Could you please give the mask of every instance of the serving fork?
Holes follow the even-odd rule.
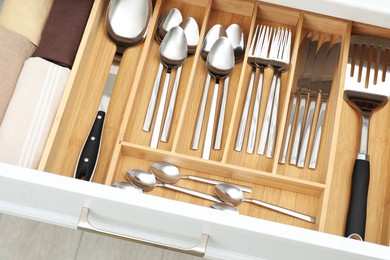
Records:
[[[390,86],[386,86],[386,81],[390,76],[390,66],[389,62],[390,56],[390,40],[367,36],[353,35],[351,39],[344,90],[344,98],[347,103],[354,108],[361,114],[361,131],[359,151],[353,168],[351,190],[350,201],[345,232],[346,237],[352,238],[364,241],[366,219],[367,199],[370,174],[370,167],[368,155],[368,138],[370,117],[373,112],[383,107],[387,103],[390,96]]]

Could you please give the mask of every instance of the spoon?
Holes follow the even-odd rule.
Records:
[[[175,106],[176,98],[180,80],[182,70],[182,66],[179,66],[177,70],[173,88],[172,89],[171,95],[166,115],[163,129],[160,140],[167,143],[170,131],[173,114]],[[184,32],[187,40],[187,47],[188,55],[193,55],[195,52],[198,44],[199,38],[199,28],[197,23],[195,19],[191,17],[187,17],[180,25]]]
[[[170,81],[171,70],[182,65],[186,59],[187,55],[187,42],[185,34],[182,28],[178,26],[175,26],[168,32],[161,43],[159,55],[160,59],[160,63],[167,67],[167,70],[159,105],[157,112],[156,120],[153,131],[151,140],[150,147],[157,148],[161,128],[164,109],[167,96],[168,88]]]
[[[228,38],[222,37],[215,42],[210,51],[207,57],[206,66],[208,71],[216,80],[213,94],[209,116],[207,125],[205,141],[204,143],[202,157],[204,159],[209,159],[210,157],[212,139],[214,126],[214,122],[216,111],[217,100],[218,96],[219,86],[220,79],[224,78],[230,75],[233,70],[234,64],[235,62],[234,57],[234,53],[232,45]]]
[[[234,206],[238,206],[243,202],[249,202],[269,209],[291,216],[314,224],[317,220],[313,217],[291,210],[272,204],[250,198],[244,198],[242,191],[237,187],[233,185],[224,183],[222,184],[217,184],[215,187],[215,191],[217,195],[222,201],[233,204]]]
[[[123,181],[118,181],[116,182],[115,182],[111,185],[114,187],[127,190],[134,192],[141,193],[143,193],[143,190],[140,188],[136,186],[131,183]]]
[[[219,199],[211,195],[204,193],[184,188],[165,183],[157,183],[155,175],[153,173],[142,170],[134,169],[127,171],[126,175],[126,179],[143,190],[146,191],[150,191],[156,187],[163,187],[198,197],[215,202],[221,202]]]
[[[207,74],[206,80],[204,88],[200,106],[197,119],[195,130],[192,142],[191,149],[196,150],[198,149],[203,121],[205,112],[207,99],[209,88],[211,78],[210,74]],[[209,30],[202,44],[201,51],[201,55],[202,59],[206,61],[209,53],[213,45],[220,37],[227,36],[225,29],[219,24],[216,24]]]
[[[160,21],[156,30],[155,37],[157,42],[161,43],[168,31],[174,27],[179,25],[183,20],[181,12],[176,8],[171,8],[168,12]],[[160,62],[156,76],[148,106],[143,127],[143,131],[149,132],[151,127],[153,116],[155,110],[156,102],[159,90],[159,87],[163,70],[164,65]]]
[[[105,118],[116,79],[122,55],[127,47],[133,46],[139,44],[145,39],[149,26],[152,14],[152,4],[150,0],[129,0],[125,1],[115,0],[111,0],[106,13],[105,22],[106,34],[111,41],[116,44],[116,52],[105,85],[97,113],[87,138],[86,139],[80,153],[74,174],[74,178],[90,181],[92,180],[98,160]]]
[[[245,47],[246,45],[243,31],[241,27],[237,24],[232,24],[226,29],[227,37],[231,42],[233,47],[234,53],[235,63],[237,63],[243,59],[245,52]],[[223,93],[219,117],[214,145],[214,149],[218,150],[221,149],[222,137],[223,130],[225,117],[228,92],[229,82],[229,76],[224,81]]]
[[[150,171],[160,180],[165,183],[173,184],[180,180],[181,179],[187,179],[205,183],[215,185],[223,182],[221,182],[221,181],[189,175],[180,175],[179,168],[169,163],[163,162],[155,162],[157,163],[153,163],[150,167]],[[236,185],[244,192],[252,192],[252,188],[251,187]]]
[[[223,202],[214,202],[210,207],[217,210],[239,214],[239,213],[238,209],[234,206],[230,204]]]

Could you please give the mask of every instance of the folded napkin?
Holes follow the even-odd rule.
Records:
[[[58,108],[70,71],[69,69],[55,64],[38,57],[34,57],[28,59],[24,64],[12,98],[0,128],[0,161],[3,162],[30,168],[37,168],[44,149],[45,144]]]
[[[58,64],[72,68],[73,63],[87,22],[93,4],[93,0],[54,0],[53,5],[46,24],[42,34],[42,38],[34,56],[43,58]]]
[[[36,48],[28,39],[23,36],[8,30],[4,29],[0,27],[0,126],[4,115],[6,111],[10,100],[13,93],[21,70],[25,61],[32,55]]]
[[[27,38],[37,46],[41,37],[42,31],[50,11],[52,4],[53,0],[8,0],[4,1],[2,9],[0,15],[0,27],[13,31],[22,35]]]

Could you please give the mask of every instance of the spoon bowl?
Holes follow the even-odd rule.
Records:
[[[133,191],[131,192],[143,193],[143,190],[140,188],[136,186],[131,183],[123,181],[117,181],[112,184],[113,188],[114,187],[126,190]]]
[[[234,206],[225,202],[214,202],[211,206],[211,208],[222,211],[229,212],[237,214],[239,214],[239,213],[238,209]]]
[[[181,13],[177,8],[173,8],[168,11],[168,12],[160,21],[156,30],[155,39],[160,43],[161,43],[167,33],[174,27],[179,25],[183,20],[183,18]]]
[[[220,199],[226,203],[230,203],[235,206],[239,205],[243,202],[248,202],[276,211],[280,213],[300,219],[312,223],[316,223],[316,218],[288,209],[272,204],[258,200],[253,199],[245,198],[241,190],[237,187],[230,184],[222,183],[215,186],[215,192]]]
[[[222,37],[226,37],[227,35],[226,30],[220,24],[216,24],[209,30],[202,44],[201,51],[201,56],[206,62],[207,58],[207,57],[212,47],[217,40]]]
[[[183,30],[186,36],[187,42],[188,51],[188,55],[193,55],[195,52],[199,42],[199,29],[198,25],[196,21],[193,17],[187,17],[180,25],[180,26]]]

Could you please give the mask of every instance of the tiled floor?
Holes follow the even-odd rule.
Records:
[[[9,260],[44,260],[48,259],[53,260],[101,260],[114,260],[118,259],[135,260],[196,260],[201,258],[186,255],[161,249],[115,239],[56,226],[34,221],[12,216],[0,214],[0,259]]]

